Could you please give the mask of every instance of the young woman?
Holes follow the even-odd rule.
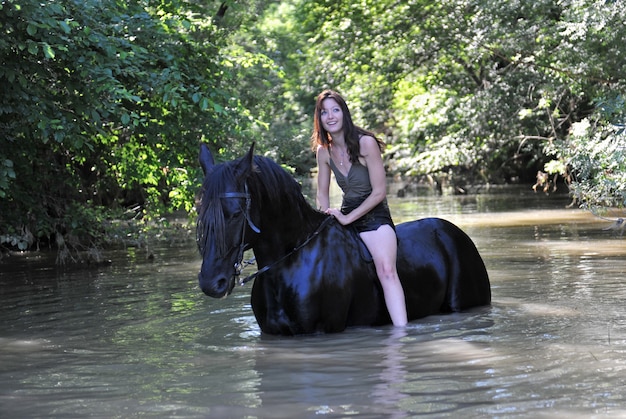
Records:
[[[386,176],[381,155],[384,145],[374,134],[354,125],[346,102],[338,93],[331,90],[325,90],[317,98],[314,117],[314,127],[312,137],[312,147],[316,152],[318,172],[317,203],[320,209],[333,216],[343,225],[351,225],[359,232],[360,236],[372,255],[376,270],[383,289],[387,309],[395,326],[404,326],[407,322],[407,314],[404,293],[396,269],[397,241],[395,229],[386,200]],[[329,189],[332,170],[335,175],[336,181],[344,193],[341,209],[330,208]]]

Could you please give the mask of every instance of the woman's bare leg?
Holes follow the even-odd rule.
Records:
[[[397,253],[397,240],[395,232],[391,226],[387,225],[382,225],[378,230],[359,233],[361,237],[372,255],[378,276],[383,289],[386,305],[392,321],[395,326],[405,326],[407,323],[407,313],[404,292],[397,273],[396,263]]]

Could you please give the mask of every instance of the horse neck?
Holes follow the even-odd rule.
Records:
[[[303,198],[303,202],[298,204],[293,201],[284,202],[275,204],[262,214],[262,223],[267,231],[269,225],[270,231],[278,232],[282,235],[289,235],[295,238],[303,236],[305,237],[316,229],[319,224],[323,219],[324,215],[313,209]]]
[[[257,191],[257,196],[259,200],[261,232],[259,236],[259,248],[264,248],[266,252],[282,254],[286,248],[292,248],[302,243],[311,234],[316,230],[326,216],[312,207],[306,200],[300,191],[291,184],[280,185],[276,188],[267,187],[264,191]],[[291,177],[287,182],[296,182]]]

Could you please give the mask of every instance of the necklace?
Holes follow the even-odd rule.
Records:
[[[343,163],[345,154],[344,150],[340,148],[340,166],[343,166]]]

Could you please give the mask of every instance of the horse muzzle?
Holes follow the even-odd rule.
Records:
[[[225,298],[231,293],[235,285],[235,276],[226,277],[225,275],[220,275],[213,277],[208,277],[201,271],[198,276],[199,284],[200,288],[204,294],[214,298]]]

